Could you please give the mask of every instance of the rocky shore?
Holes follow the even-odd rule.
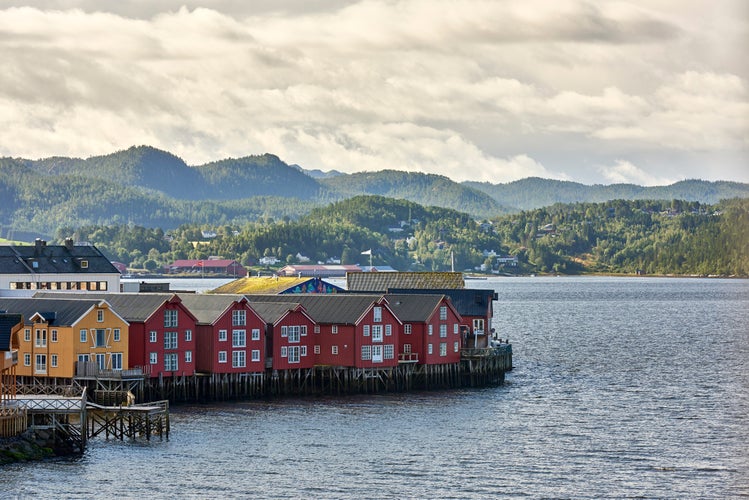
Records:
[[[60,456],[64,456],[69,455],[75,452],[72,447],[55,440],[51,434],[45,431],[38,431],[34,432],[28,431],[23,434],[14,438],[0,438],[0,466],[11,463],[38,460]]]

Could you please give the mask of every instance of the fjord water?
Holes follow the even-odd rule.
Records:
[[[172,435],[168,442],[126,443],[93,439],[83,457],[0,467],[0,489],[19,497],[50,498],[120,497],[125,498],[517,498],[732,498],[749,496],[749,280],[630,278],[559,278],[510,278],[466,282],[475,288],[495,288],[499,295],[494,328],[513,343],[515,368],[502,387],[473,390],[262,401],[172,407]]]

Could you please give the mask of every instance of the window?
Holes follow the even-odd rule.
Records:
[[[149,336],[149,341],[152,343],[156,343],[157,341],[157,332],[155,331],[150,331]]]
[[[246,367],[246,351],[232,351],[232,368],[242,368]]]
[[[390,324],[386,324],[385,327],[385,335],[388,336],[392,336],[392,325]]]
[[[307,356],[307,346],[302,345],[301,347],[300,345],[300,356],[305,357]]]
[[[111,356],[111,366],[112,370],[122,370],[123,366],[122,365],[122,353],[112,353]]]
[[[80,342],[82,343],[86,343],[87,341],[87,330],[85,329],[81,329],[80,332]]]
[[[444,321],[447,320],[447,306],[441,306],[440,309],[439,316],[440,320]]]
[[[95,335],[95,347],[106,347],[106,330],[104,329],[97,329],[94,331]]]
[[[459,332],[459,327],[458,323],[454,323],[453,334],[458,334]]]
[[[363,336],[367,337],[370,336],[370,326],[368,325],[363,325]]]
[[[384,345],[384,359],[394,359],[394,345],[392,344],[387,344],[389,345]]]
[[[372,362],[375,363],[382,363],[383,361],[383,346],[381,345],[373,345],[372,348]]]
[[[405,324],[404,327],[404,334],[411,334],[412,332],[412,325],[410,324]]]
[[[382,325],[373,325],[372,328],[372,341],[375,342],[382,342],[383,340]]]
[[[409,354],[412,352],[412,348],[411,344],[404,344],[403,347],[403,351],[405,354]]]
[[[25,355],[24,353],[24,366],[31,366],[31,355],[30,353],[26,353]]]
[[[281,337],[284,338],[288,337],[288,327],[286,326],[282,326],[281,329]]]
[[[50,357],[50,366],[54,368],[56,368],[58,365],[58,355],[56,354],[52,354]]]
[[[320,328],[319,324],[315,324],[314,326],[314,330],[313,330],[315,334],[319,334],[320,332]]]
[[[238,348],[239,347],[246,347],[246,330],[232,330],[232,347]]]
[[[299,343],[300,341],[300,327],[298,326],[289,326],[287,330],[288,336],[288,342],[293,343]]]
[[[46,373],[47,367],[47,359],[46,355],[42,354],[37,354],[35,358],[35,373]]]
[[[376,322],[381,322],[382,320],[382,307],[377,306],[373,308],[373,321]]]
[[[288,351],[288,362],[291,363],[299,363],[300,361],[300,350],[299,346],[289,346]]]
[[[428,327],[428,335],[433,335],[433,325],[429,324]]]
[[[365,345],[361,346],[361,360],[365,361],[366,360],[371,360],[371,346],[369,345]]]
[[[46,329],[35,329],[35,347],[46,347],[47,343],[47,333]]]
[[[299,328],[300,328],[301,336],[307,336],[307,325],[300,325]]]
[[[315,355],[319,355],[321,351],[321,349],[320,345],[314,345],[313,351]]]
[[[114,329],[113,332],[113,339],[115,342],[119,342],[121,339],[121,334],[120,329]]]
[[[164,311],[164,327],[169,328],[178,326],[178,311],[175,309],[168,309]]]
[[[233,310],[232,313],[232,326],[246,326],[246,310]]]
[[[333,334],[337,334],[338,332],[338,325],[332,325],[331,329],[331,333]]]
[[[260,360],[260,350],[252,350],[251,354],[251,358],[252,362],[259,362]]]
[[[106,355],[103,353],[97,353],[95,356],[96,361],[98,368],[102,370],[106,368]]]
[[[288,354],[288,349],[286,346],[282,346],[280,352],[282,358],[286,358]]]
[[[80,362],[88,362],[89,360],[89,355],[87,354],[79,354],[77,359],[79,363]]]
[[[251,338],[254,341],[260,340],[260,329],[252,329]]]
[[[433,354],[433,346],[430,342],[427,347],[428,347],[427,352],[429,355]]]
[[[333,345],[331,349],[332,356],[333,355],[338,355],[338,347],[337,345]]]
[[[24,332],[24,339],[26,342],[30,342],[31,340],[31,329],[25,329]],[[85,340],[81,340],[84,342],[85,342]]]
[[[219,330],[218,335],[218,341],[226,341],[227,339],[227,330]]]
[[[226,363],[227,361],[227,352],[225,351],[219,351],[218,354],[218,362],[221,363]]]
[[[440,342],[440,348],[439,355],[442,356],[446,356],[447,352],[447,344],[446,342],[442,342],[441,344]]]
[[[158,363],[158,356],[156,352],[151,352],[149,356],[149,363],[154,365]]]
[[[185,351],[185,363],[191,363],[192,361],[192,351]]]
[[[186,330],[185,333],[185,341],[187,342],[191,342],[192,340],[192,330]]]
[[[54,329],[50,331],[51,337],[51,339],[50,337],[51,342],[58,342],[58,330]]]
[[[440,337],[447,337],[447,325],[445,324],[440,324],[439,327],[440,333]]]
[[[178,370],[178,359],[176,353],[169,353],[164,355],[164,370],[166,371],[173,372]]]
[[[455,353],[459,352],[459,343],[460,342],[456,341],[454,343],[454,351]]]
[[[97,322],[104,322],[104,311],[100,309],[98,310],[97,311]]]
[[[164,349],[169,350],[178,349],[178,340],[177,336],[178,332],[164,332]]]

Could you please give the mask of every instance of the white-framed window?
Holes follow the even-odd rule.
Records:
[[[412,351],[412,345],[407,343],[403,345],[403,352],[406,354],[410,354]]]
[[[54,329],[53,328],[50,332],[50,338],[51,342],[58,342],[58,330]]]
[[[361,360],[365,361],[367,360],[371,360],[371,345],[362,345],[361,348]]]
[[[35,347],[47,347],[47,329],[35,329]]]
[[[232,310],[232,326],[246,326],[246,310]]]
[[[282,358],[286,358],[288,354],[288,350],[287,346],[282,346],[280,350],[280,353]]]
[[[185,352],[185,363],[191,363],[192,361],[192,351],[190,350],[186,351]]]
[[[98,309],[100,310],[97,310],[97,322],[104,322],[104,312],[102,309]]]
[[[86,343],[87,341],[87,330],[85,329],[81,329],[79,335],[79,339],[81,343]]]
[[[315,323],[313,331],[315,334],[319,334],[320,332],[320,325]]]
[[[433,335],[433,326],[434,325],[430,324],[428,326],[428,335]]]
[[[236,329],[232,331],[232,347],[237,348],[242,347],[246,347],[246,330],[241,330]]]
[[[439,327],[440,333],[440,337],[447,337],[447,325],[445,324],[440,324]]]
[[[150,352],[149,357],[149,363],[153,365],[157,364],[158,362],[158,353],[154,352]]]
[[[259,362],[260,360],[260,350],[252,350],[251,353],[251,358],[252,362]]]
[[[175,309],[168,309],[164,311],[164,328],[173,328],[178,326],[178,311]],[[171,371],[170,369],[166,371]]]
[[[149,334],[149,339],[150,343],[156,343],[157,341],[157,332],[155,331],[150,331]]]
[[[439,353],[440,356],[446,356],[447,352],[447,343],[445,342],[441,342],[439,345],[440,350]]]
[[[440,307],[439,312],[439,316],[440,320],[444,321],[447,320],[447,310],[448,310],[447,306],[444,306],[444,305]]]
[[[31,354],[29,353],[25,353],[24,356],[24,366],[31,366]]]
[[[453,334],[459,334],[459,325],[458,323],[454,323],[453,328]]]
[[[384,345],[384,359],[394,359],[394,345],[392,344],[388,344]]]
[[[246,352],[242,350],[238,351],[232,351],[232,368],[242,368],[246,367]]]
[[[118,342],[120,342],[121,338],[121,332],[119,328],[115,328],[113,331],[113,341]]]
[[[77,362],[88,362],[89,360],[89,355],[87,354],[78,354],[77,360],[79,361]]]
[[[107,347],[106,336],[106,330],[102,328],[100,329],[96,329],[92,331],[92,335],[93,335],[95,343],[95,347]]]
[[[433,355],[433,344],[429,343],[427,347],[427,353],[431,355],[432,353]]]
[[[51,354],[50,359],[50,365],[52,368],[56,368],[58,365],[58,355],[56,354]]]
[[[218,362],[221,363],[226,363],[227,361],[227,352],[225,351],[219,351],[218,354]]]
[[[315,355],[319,355],[321,352],[321,346],[319,345],[314,345],[313,351]]]
[[[382,363],[383,361],[383,346],[381,345],[373,345],[372,348],[372,362],[375,363]]]
[[[122,353],[112,353],[111,356],[111,369],[114,370],[121,370],[123,369],[123,365],[122,363],[123,357]]]
[[[376,322],[381,322],[382,320],[382,307],[376,305],[373,309],[373,321]]]
[[[368,337],[370,336],[370,325],[363,325],[363,336]]]
[[[454,351],[455,353],[459,352],[459,343],[460,342],[456,341],[454,343]]]
[[[287,330],[288,336],[288,342],[291,343],[299,343],[300,341],[300,327],[297,325],[293,326],[289,326]]]
[[[332,355],[338,355],[338,347],[337,345],[333,345],[331,348],[331,351]]]
[[[390,324],[386,324],[385,327],[385,336],[392,336],[392,325]]]
[[[228,336],[227,331],[228,330],[223,329],[218,331],[218,341],[226,341]]]
[[[185,341],[187,342],[191,342],[192,340],[192,330],[185,330]]]
[[[373,325],[372,328],[372,341],[375,342],[382,342],[383,340],[383,332],[382,325]]]
[[[404,324],[404,334],[411,334],[412,332],[412,325],[410,324]]]
[[[300,347],[300,356],[305,357],[307,356],[307,346],[303,345],[301,346]]]
[[[44,354],[36,354],[35,359],[35,373],[46,373],[47,369],[47,356]]]
[[[338,332],[338,325],[332,325],[331,329],[331,333],[333,334],[337,334]]]
[[[300,347],[298,346],[289,346],[288,351],[288,362],[291,363],[299,363],[300,361]]]
[[[178,349],[178,332],[174,331],[175,332],[164,332],[164,349],[169,350]],[[166,370],[169,371],[171,370]]]
[[[286,326],[281,326],[281,337],[284,338],[288,337],[288,327]]]
[[[260,339],[260,329],[252,329],[251,337],[253,341],[261,340]]]
[[[164,355],[164,370],[167,371],[173,372],[178,370],[178,358],[177,353],[168,353]]]
[[[307,325],[299,325],[301,336],[307,336]]]
[[[30,342],[31,340],[31,329],[25,329],[24,332],[24,339],[26,342]],[[85,340],[82,340],[82,342],[85,342]]]

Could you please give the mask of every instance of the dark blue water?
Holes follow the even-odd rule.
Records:
[[[498,290],[496,329],[513,343],[516,367],[502,387],[478,390],[228,404],[172,408],[172,438],[167,442],[128,444],[95,438],[82,458],[0,467],[0,490],[22,497],[49,498],[121,497],[126,498],[497,498],[732,498],[749,496],[749,280],[573,278],[518,278],[469,282],[469,286]]]

